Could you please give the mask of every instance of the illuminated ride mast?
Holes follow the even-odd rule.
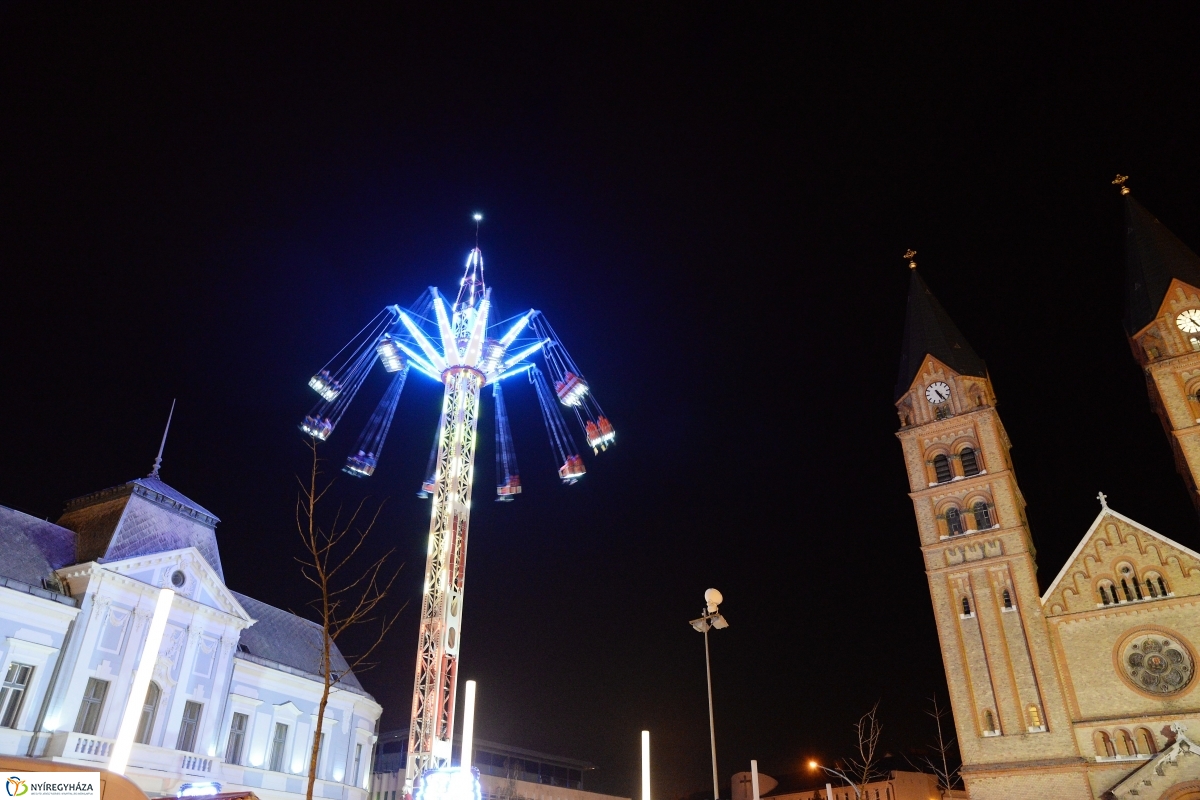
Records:
[[[432,286],[407,310],[394,305],[386,308],[309,381],[321,398],[299,427],[317,440],[328,439],[376,360],[394,377],[342,469],[355,477],[372,476],[408,373],[412,369],[444,385],[444,400],[429,471],[419,495],[433,497],[422,602],[405,782],[407,792],[426,770],[450,766],[461,628],[466,554],[481,388],[492,384],[496,417],[497,500],[510,501],[521,489],[500,380],[526,373],[536,392],[562,482],[572,485],[587,472],[558,406],[572,408],[587,441],[596,453],[615,442],[615,432],[580,372],[540,312],[533,310],[492,326],[510,325],[500,338],[490,338],[491,289],[484,285],[482,252],[477,247],[470,252],[456,301],[452,305]],[[540,354],[555,388],[531,359]]]

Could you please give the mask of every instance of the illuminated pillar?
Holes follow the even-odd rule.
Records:
[[[460,760],[460,766],[464,771],[469,770],[472,764],[474,716],[477,683],[473,680],[467,680],[466,687],[462,742]]]
[[[757,764],[757,760],[752,760],[751,765],[753,800],[760,800],[759,777]]]
[[[147,692],[175,594],[172,589],[164,588],[159,590],[154,612],[142,651],[108,767],[109,771],[125,774],[133,742],[144,705]]]
[[[650,777],[650,735],[649,731],[644,730],[641,734],[642,768],[642,800],[651,800]]]

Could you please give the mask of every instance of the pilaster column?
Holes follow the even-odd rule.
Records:
[[[178,679],[172,697],[162,747],[174,748],[181,722],[184,705],[188,698],[188,687],[194,667],[194,663],[199,642],[203,632],[194,620],[188,627],[186,645],[180,658]]]
[[[214,666],[210,698],[201,721],[201,726],[197,739],[197,749],[219,758],[225,755],[221,750],[222,731],[228,726],[228,705],[227,690],[228,678],[231,671],[232,651],[236,641],[223,635],[217,644],[214,659]]]
[[[55,690],[58,695],[52,703],[46,721],[53,731],[72,731],[88,679],[87,662],[94,651],[102,626],[106,622],[110,599],[98,594],[103,582],[98,580],[96,590],[91,596],[91,608],[82,630],[72,637],[78,644],[72,652],[64,654],[62,673],[67,679],[61,680]]]
[[[148,633],[148,625],[153,613],[152,609],[144,608],[144,598],[131,612],[131,617],[125,639],[125,644],[117,674],[119,679],[110,687],[104,711],[104,718],[98,730],[104,738],[116,738],[122,717],[130,698],[129,693],[132,687],[134,673]]]

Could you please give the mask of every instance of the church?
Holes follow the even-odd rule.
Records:
[[[1098,514],[1067,562],[1047,586],[1039,587],[1025,504],[1010,458],[1010,442],[996,408],[998,395],[982,358],[973,350],[910,261],[912,268],[896,401],[899,430],[963,763],[962,775],[972,800],[1031,799],[1200,800],[1200,692],[1195,674],[1200,635],[1200,554],[1109,507],[1101,493]],[[1136,201],[1118,175],[1126,221],[1127,307],[1124,324],[1134,356],[1144,370],[1151,404],[1160,417],[1193,500],[1200,501],[1200,259]]]
[[[264,800],[297,800],[304,797],[321,689],[322,628],[314,623],[227,588],[216,538],[217,516],[160,480],[161,454],[150,476],[71,500],[55,524],[0,505],[0,754],[52,760],[91,769],[108,766],[121,719],[129,702],[140,704],[140,717],[126,774],[152,797],[175,794],[187,784],[210,793],[249,790]],[[342,673],[325,710],[314,797],[365,800],[381,706],[363,689],[339,652],[333,658]],[[145,698],[129,697],[160,587],[175,592]]]

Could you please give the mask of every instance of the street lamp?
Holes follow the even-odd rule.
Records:
[[[854,791],[856,798],[861,798],[861,794],[859,788],[853,780],[842,771],[833,767],[827,767],[814,760],[809,760],[808,765],[810,770],[814,770],[819,769],[825,772],[827,775],[834,776],[842,780],[851,787]]]
[[[705,605],[700,618],[690,621],[691,626],[696,630],[704,634],[710,729],[710,737],[712,760],[714,800],[719,800],[719,790],[711,682],[711,669],[709,659],[709,651],[707,634],[710,629],[723,629],[728,627],[727,621],[718,612],[718,607],[724,598],[718,590],[711,588],[704,592]]]

